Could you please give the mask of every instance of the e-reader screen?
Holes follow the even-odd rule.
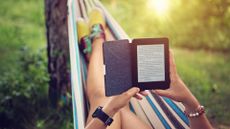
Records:
[[[137,74],[138,81],[139,83],[144,82],[150,82],[161,81],[165,81],[165,59],[164,44],[151,44],[149,45],[137,45]]]

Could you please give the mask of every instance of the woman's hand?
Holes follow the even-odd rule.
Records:
[[[127,105],[132,97],[137,96],[137,93],[141,90],[139,89],[140,88],[134,87],[125,92],[119,95],[113,96],[111,98],[106,104],[103,109],[104,113],[105,112],[111,117],[122,108]]]
[[[166,90],[151,90],[155,93],[159,95],[167,97],[179,102],[182,102],[185,106],[186,107],[192,108],[196,108],[199,104],[195,97],[194,97],[190,91],[186,86],[177,73],[176,66],[173,55],[172,51],[170,49],[170,80],[171,78],[170,88]]]

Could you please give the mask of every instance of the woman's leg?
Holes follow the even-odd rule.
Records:
[[[128,104],[127,106],[123,108],[120,112],[121,121],[122,129],[151,129],[151,127],[137,117],[134,113],[130,111],[129,106]]]
[[[90,104],[90,108],[89,115],[87,119],[87,124],[92,118],[92,114],[98,106],[104,106],[104,104],[110,99],[107,97],[105,97],[104,85],[103,64],[103,60],[102,45],[104,41],[104,39],[102,38],[97,38],[93,41],[92,48],[92,53],[89,60],[88,70],[87,79],[87,85],[86,90],[87,96],[89,100]],[[121,127],[120,114],[118,113],[113,117],[114,121],[108,128],[109,129],[120,129]]]

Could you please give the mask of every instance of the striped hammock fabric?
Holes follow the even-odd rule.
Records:
[[[80,17],[86,19],[88,19],[87,13],[94,7],[100,8],[103,12],[105,16],[106,20],[107,28],[110,32],[110,39],[116,40],[117,39],[129,39],[128,35],[125,32],[120,26],[113,18],[101,3],[100,1],[96,0],[68,0],[68,27],[69,43],[71,66],[71,74],[72,96],[73,106],[74,128],[77,129],[84,129],[86,119],[88,111],[88,104],[84,94],[84,88],[86,84],[85,81],[86,81],[87,65],[83,57],[79,51],[78,45],[77,28],[76,23],[76,19]],[[153,128],[158,129],[189,129],[189,123],[188,119],[183,112],[184,108],[182,104],[174,101],[168,98],[159,96],[155,94],[148,92],[149,95],[147,97],[140,101],[131,98],[130,105],[130,109],[140,118],[148,124]]]

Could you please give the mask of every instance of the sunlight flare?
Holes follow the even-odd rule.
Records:
[[[167,14],[167,13],[169,9],[170,4],[170,0],[148,0],[147,5],[150,9],[154,10],[157,15],[162,16],[166,14]]]

